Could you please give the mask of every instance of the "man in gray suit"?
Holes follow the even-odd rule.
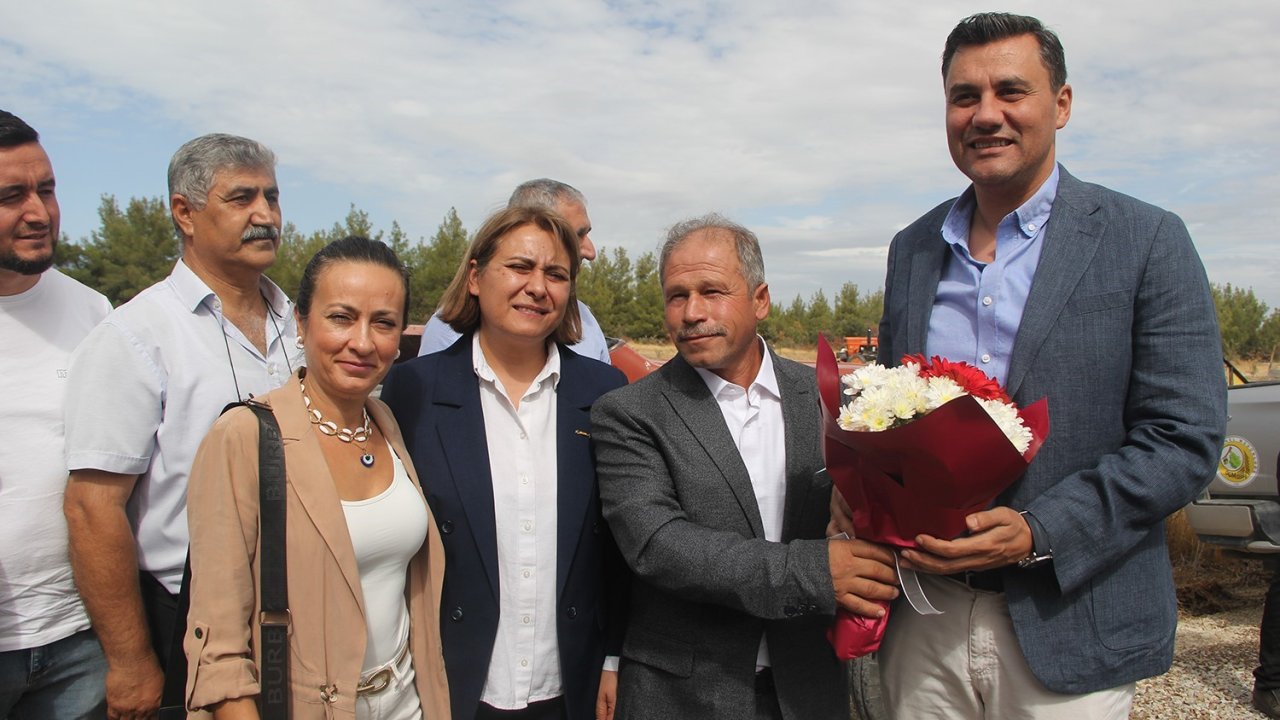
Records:
[[[770,301],[758,241],[749,230],[713,214],[673,226],[659,259],[667,329],[680,354],[656,372],[595,402],[592,418],[603,512],[634,575],[619,677],[617,718],[736,720],[755,717],[809,720],[849,716],[842,670],[824,636],[837,606],[874,617],[882,612],[872,601],[896,596],[892,555],[886,549],[856,540],[825,540],[831,484],[821,470],[820,434],[814,370],[770,352],[755,328],[769,313]]]
[[[1125,718],[1132,702],[1135,680],[1166,672],[1173,655],[1176,603],[1163,529],[1164,518],[1193,499],[1213,475],[1225,423],[1225,391],[1218,331],[1205,273],[1182,221],[1167,211],[1073,177],[1055,161],[1055,135],[1069,120],[1072,99],[1061,43],[1035,18],[993,13],[968,17],[949,36],[943,57],[947,136],[954,162],[973,183],[959,198],[942,204],[899,233],[890,247],[879,347],[886,361],[916,352],[972,363],[1001,381],[1019,405],[1048,398],[1051,434],[1027,471],[987,510],[968,517],[969,534],[957,540],[920,536],[920,549],[901,556],[924,574],[925,592],[945,613],[921,617],[900,603],[891,616],[880,659],[886,704],[897,718]]]

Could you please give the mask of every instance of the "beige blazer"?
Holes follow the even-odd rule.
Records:
[[[237,408],[220,417],[203,441],[191,470],[188,498],[192,572],[190,609],[184,647],[189,663],[186,696],[189,717],[208,717],[201,709],[226,699],[259,694],[256,650],[259,646],[258,421],[249,409]],[[265,397],[280,426],[286,463],[288,592],[292,620],[289,662],[293,720],[355,717],[355,693],[366,648],[366,626],[358,568],[341,505],[318,440],[309,426],[296,377]],[[410,564],[406,595],[411,622],[410,642],[417,687],[426,720],[447,720],[450,705],[439,631],[439,603],[443,580],[444,551],[428,507],[428,538]],[[396,422],[382,401],[370,399],[366,407],[417,485],[417,477]]]

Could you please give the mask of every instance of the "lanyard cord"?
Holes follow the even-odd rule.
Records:
[[[225,315],[219,310],[216,317],[218,321],[234,385],[237,400],[242,401],[246,400],[241,393],[229,345],[229,339],[224,327]],[[276,318],[274,309],[268,301],[264,293],[260,293],[269,318],[277,334],[277,341],[281,346],[286,365],[291,376],[293,372],[288,352],[283,345],[282,332]],[[270,347],[268,346],[266,355],[270,355]]]

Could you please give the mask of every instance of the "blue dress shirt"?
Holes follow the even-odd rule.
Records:
[[[1043,246],[1044,229],[1049,220],[1059,181],[1059,171],[1056,165],[1051,175],[1028,201],[1001,220],[996,229],[996,249],[994,262],[986,263],[975,261],[968,248],[969,229],[975,205],[974,188],[967,189],[953,205],[942,226],[942,235],[951,250],[944,265],[930,317],[926,344],[928,356],[938,356],[975,365],[1004,385],[1014,342]]]

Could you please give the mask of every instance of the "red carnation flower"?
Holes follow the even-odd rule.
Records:
[[[922,355],[904,355],[901,361],[904,365],[910,363],[920,366],[919,376],[924,377],[947,377],[954,381],[968,394],[980,399],[997,400],[1007,403],[1012,402],[998,381],[990,377],[980,369],[964,362],[954,362],[935,355],[927,362]]]

